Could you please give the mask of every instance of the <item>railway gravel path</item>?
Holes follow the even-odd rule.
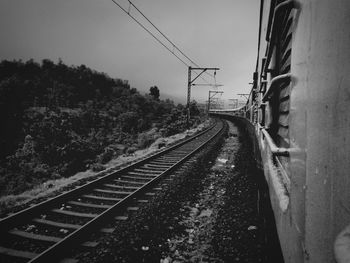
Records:
[[[78,252],[79,262],[159,262],[163,263],[188,262],[274,262],[271,253],[264,229],[266,218],[258,212],[258,187],[256,177],[263,176],[256,168],[252,154],[249,141],[244,132],[231,123],[229,134],[223,143],[216,143],[211,150],[205,150],[194,157],[178,172],[174,176],[166,186],[151,199],[127,221],[117,226],[114,234],[96,237],[100,244],[95,250]]]

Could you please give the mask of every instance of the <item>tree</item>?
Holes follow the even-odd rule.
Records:
[[[200,111],[198,107],[197,102],[193,100],[192,102],[191,100],[190,107],[190,115],[192,116],[196,116],[200,115]]]
[[[25,91],[24,87],[23,82],[17,75],[11,77],[2,81],[0,79],[0,122],[2,126],[0,130],[0,158],[2,158],[14,151],[18,142],[18,141],[22,134],[22,126],[24,111],[24,103]]]
[[[157,86],[154,86],[150,87],[150,94],[155,100],[159,100],[160,94],[159,90]]]
[[[112,79],[104,73],[100,73],[85,66],[67,66],[60,60],[56,63],[45,58],[40,65],[32,60],[27,62],[17,61],[0,61],[0,123],[4,125],[0,131],[0,194],[18,193],[46,180],[63,176],[69,176],[97,162],[104,163],[112,157],[125,151],[132,152],[136,146],[144,147],[154,141],[153,132],[160,132],[169,135],[186,129],[186,120],[183,108],[177,109],[172,101],[168,100],[164,101],[160,100],[160,93],[157,86],[152,86],[146,96],[142,95],[126,81],[121,79]],[[137,134],[154,127],[151,131],[142,136]],[[195,111],[191,111],[191,115],[195,115]]]

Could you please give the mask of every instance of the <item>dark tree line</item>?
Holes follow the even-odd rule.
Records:
[[[160,92],[157,86],[151,87],[149,95],[142,95],[125,80],[111,78],[104,73],[97,72],[83,65],[79,66],[67,66],[61,60],[57,63],[45,59],[40,64],[31,60],[26,62],[18,61],[1,61],[0,66],[0,120],[1,124],[0,135],[0,194],[11,192],[19,192],[50,178],[56,178],[69,175],[100,163],[105,163],[113,157],[125,153],[129,153],[138,148],[147,146],[154,138],[139,137],[142,133],[153,127],[161,131],[165,135],[170,135],[185,129],[185,110],[182,105],[175,106],[171,100],[159,100]],[[193,116],[196,116],[196,108],[193,104]]]

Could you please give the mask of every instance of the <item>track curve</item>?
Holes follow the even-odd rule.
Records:
[[[84,241],[88,235],[105,224],[112,218],[119,220],[126,220],[122,213],[126,209],[134,209],[127,205],[138,196],[147,192],[160,180],[165,176],[177,169],[187,160],[212,140],[222,133],[227,124],[220,121],[207,129],[173,146],[136,163],[130,165],[124,168],[106,175],[82,186],[0,220],[0,230],[2,238],[0,242],[0,256],[1,262],[47,262],[61,257],[65,250]],[[87,243],[86,246],[92,245]]]

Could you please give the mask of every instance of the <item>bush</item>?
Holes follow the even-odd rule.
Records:
[[[149,146],[155,141],[156,137],[154,133],[140,133],[138,137],[138,147],[139,149],[143,149]]]
[[[138,149],[136,147],[130,146],[132,147],[128,147],[126,151],[127,154],[132,154]]]
[[[108,147],[111,148],[112,148],[115,153],[115,154],[113,155],[118,156],[122,154],[125,153],[126,147],[125,145],[121,144],[112,144]]]
[[[111,160],[112,158],[115,154],[115,152],[113,148],[111,147],[107,147],[105,148],[103,153],[99,155],[97,159],[98,159],[100,163],[104,164]]]
[[[0,72],[5,73],[0,76],[0,120],[6,124],[0,136],[0,191],[8,193],[13,190],[17,192],[28,189],[37,183],[47,180],[64,176],[68,177],[89,167],[91,163],[98,162],[91,166],[93,170],[98,171],[104,169],[102,165],[114,157],[123,153],[132,154],[138,149],[147,147],[157,139],[159,129],[163,129],[162,134],[167,136],[183,131],[186,127],[184,106],[175,106],[171,100],[159,100],[159,88],[153,87],[151,95],[142,95],[125,81],[108,77],[106,74],[97,72],[84,66],[67,66],[60,61],[57,64],[49,60],[43,60],[42,64],[31,61],[24,63],[20,61],[0,61]],[[192,115],[197,114],[194,105],[190,107]]]
[[[105,168],[102,164],[98,163],[95,163],[91,165],[90,164],[90,168],[93,170],[91,171],[98,172],[104,170]]]

